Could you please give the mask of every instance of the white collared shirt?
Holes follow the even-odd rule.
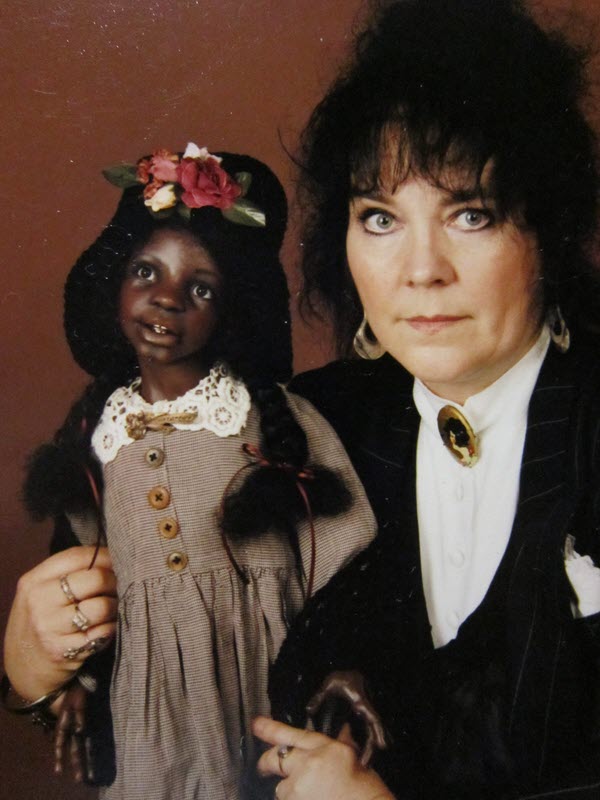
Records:
[[[435,647],[442,646],[455,637],[460,625],[481,603],[492,581],[509,541],[517,506],[521,463],[526,431],[528,404],[551,339],[545,326],[536,342],[518,363],[483,391],[469,398],[463,407],[433,394],[419,379],[415,379],[413,393],[415,403],[421,417],[417,449],[417,506],[420,537],[420,552],[425,598]],[[437,425],[438,412],[445,405],[455,405],[467,417],[479,440],[480,458],[473,468],[461,466],[444,447]]]

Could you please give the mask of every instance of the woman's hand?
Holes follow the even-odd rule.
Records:
[[[14,690],[24,699],[33,700],[53,690],[68,680],[94,650],[88,643],[96,642],[100,647],[114,636],[117,609],[116,582],[107,548],[100,548],[94,566],[89,569],[95,549],[89,545],[71,548],[49,557],[20,578],[6,629],[4,654],[5,668]],[[77,605],[69,598],[61,580],[64,575],[67,579],[66,585],[77,601]],[[61,706],[59,697],[53,710]],[[75,656],[67,659],[68,652]]]
[[[375,772],[360,765],[357,749],[349,734],[347,726],[342,729],[339,738],[334,740],[322,734],[298,729],[264,717],[260,717],[254,720],[252,727],[253,733],[262,740],[273,746],[263,754],[258,763],[258,772],[264,776],[278,776],[282,778],[276,789],[276,800],[395,800],[393,796]],[[282,747],[287,747],[287,754],[283,755],[278,751]]]

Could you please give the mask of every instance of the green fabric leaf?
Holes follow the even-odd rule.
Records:
[[[176,208],[178,213],[184,220],[189,221],[191,218],[191,208],[186,205],[182,202],[178,202]]]
[[[228,209],[222,211],[223,216],[230,221],[236,224],[257,227],[263,227],[267,224],[264,212],[251,202],[241,198],[236,201],[234,205]]]
[[[247,172],[240,172],[235,174],[235,178],[236,182],[241,186],[242,192],[241,196],[245,197],[250,187],[252,181],[252,177],[251,173]]]
[[[104,169],[102,171],[103,176],[112,184],[119,188],[124,189],[141,184],[137,177],[137,167],[134,165],[121,164]]]
[[[152,217],[158,220],[166,219],[172,216],[174,212],[174,206],[166,209],[162,209],[159,211],[154,211],[149,207],[147,207],[149,212]]]

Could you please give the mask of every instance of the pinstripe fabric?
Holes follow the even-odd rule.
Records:
[[[511,785],[489,783],[484,790],[460,781],[447,793],[436,780],[433,742],[420,739],[430,724],[445,731],[441,708],[428,703],[427,686],[416,707],[413,700],[426,665],[434,659],[421,585],[414,485],[414,455],[419,419],[411,399],[412,379],[385,357],[378,365],[335,365],[300,378],[293,388],[311,398],[333,424],[347,448],[376,513],[382,534],[352,565],[333,580],[292,629],[273,672],[272,693],[275,711],[284,719],[301,721],[303,703],[327,669],[357,667],[373,680],[371,688],[395,740],[395,747],[378,757],[377,767],[401,797],[423,799],[552,797],[598,800],[600,771],[600,615],[574,621],[570,608],[571,592],[565,573],[563,549],[567,533],[576,535],[579,552],[588,553],[600,564],[600,363],[596,346],[584,343],[564,356],[550,350],[530,402],[518,508],[509,547],[484,603],[476,610],[450,650],[474,668],[487,657],[481,649],[490,625],[500,632],[505,659],[506,742],[516,775]],[[438,685],[431,687],[430,697],[440,697]],[[484,763],[488,753],[471,754]],[[451,754],[453,744],[444,743],[443,751]]]
[[[247,740],[250,718],[259,713],[268,713],[267,675],[291,621],[303,605],[303,591],[291,549],[275,532],[232,547],[237,561],[251,578],[248,587],[241,582],[227,558],[218,531],[216,517],[223,492],[233,474],[248,461],[241,449],[242,442],[260,443],[258,414],[253,407],[241,435],[219,438],[208,431],[147,432],[145,438],[122,448],[115,460],[104,466],[106,530],[118,581],[119,609],[117,649],[111,692],[117,759],[117,780],[102,794],[105,798],[125,800],[236,800],[245,758],[251,759],[251,743]],[[354,497],[353,507],[342,516],[316,519],[317,551],[315,586],[321,587],[335,571],[374,536],[374,518],[361,487],[337,436],[306,400],[289,395],[289,404],[309,438],[310,460],[340,470]],[[168,490],[171,500],[162,510],[151,507],[147,494],[157,485]],[[306,574],[310,563],[309,528],[303,523],[299,532],[300,548]],[[158,525],[166,516],[176,520],[179,530],[175,538],[162,537]],[[145,453],[152,447],[164,451],[164,461],[156,469],[146,464]],[[166,563],[173,551],[187,556],[186,567],[174,573]],[[94,535],[83,519],[70,519],[82,543]]]

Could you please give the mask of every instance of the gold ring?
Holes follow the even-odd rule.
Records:
[[[86,615],[82,612],[78,604],[74,604],[75,612],[72,618],[72,624],[79,630],[83,632],[87,631],[90,626],[90,622]]]
[[[69,584],[67,575],[64,575],[59,578],[61,588],[67,599],[70,603],[76,604],[79,602],[72,590]]]

